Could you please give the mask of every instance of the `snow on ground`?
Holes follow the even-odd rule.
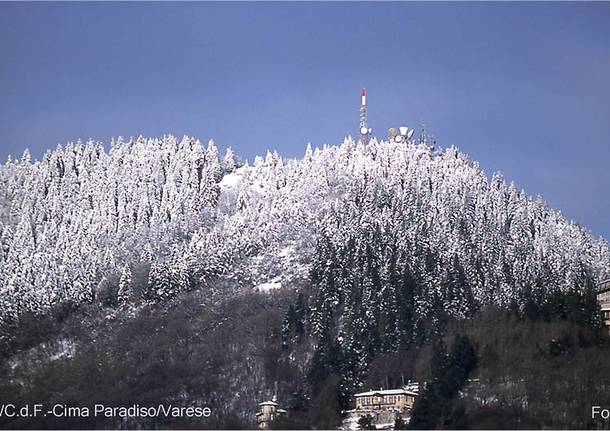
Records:
[[[281,258],[284,262],[287,267],[285,272],[294,274],[302,277],[306,277],[310,270],[309,264],[303,264],[300,260],[303,255],[303,250],[299,250],[294,244],[289,244],[279,250],[277,256]]]
[[[261,283],[254,288],[260,292],[270,292],[270,291],[278,289],[282,287],[282,285],[278,278],[275,278],[269,282]]]
[[[291,258],[296,254],[295,251],[295,247],[291,245],[290,245],[281,249],[279,253],[278,254],[279,257],[287,258]]]
[[[63,339],[52,340],[35,345],[27,350],[13,356],[12,356],[8,362],[9,367],[13,370],[20,366],[25,362],[39,362],[47,360],[54,361],[65,358],[72,358],[76,352],[76,346],[73,340],[61,338]]]
[[[348,431],[361,429],[358,422],[363,416],[368,415],[373,417],[373,424],[377,430],[389,430],[394,429],[395,420],[398,415],[408,424],[410,421],[410,417],[406,412],[398,413],[392,410],[370,411],[372,410],[358,410],[355,409],[351,410],[343,411],[344,417],[338,429]]]
[[[222,191],[233,190],[237,189],[244,179],[247,174],[252,171],[252,167],[246,165],[238,168],[233,172],[224,175],[219,183],[219,185]]]
[[[69,358],[73,357],[74,353],[75,353],[76,347],[72,341],[66,339],[62,339],[57,341],[56,352],[51,356],[50,360],[57,360],[65,357]]]
[[[339,428],[339,429],[344,430],[358,430],[359,428],[358,421],[360,418],[360,416],[352,415],[348,415],[342,422],[340,427]]]
[[[244,173],[243,168],[238,168],[235,172],[228,174],[224,175],[219,184],[222,189],[232,189],[236,187],[241,181],[243,177]]]

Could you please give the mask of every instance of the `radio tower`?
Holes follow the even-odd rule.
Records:
[[[369,136],[371,132],[367,125],[367,119],[366,96],[366,90],[367,89],[363,88],[361,94],[360,120],[360,138],[362,142],[366,144],[368,141]]]

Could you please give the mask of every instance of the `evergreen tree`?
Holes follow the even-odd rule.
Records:
[[[123,267],[119,281],[119,286],[117,295],[117,299],[119,304],[124,304],[128,302],[132,294],[132,274],[128,264]]]
[[[232,173],[237,169],[238,165],[236,159],[235,154],[231,148],[227,148],[227,149],[223,158],[223,163],[224,171],[227,173]]]
[[[374,430],[377,428],[376,427],[373,422],[373,418],[369,415],[364,415],[359,418],[358,423],[358,429],[361,430]]]
[[[406,430],[408,429],[408,425],[407,422],[405,422],[401,416],[397,414],[395,420],[394,426],[394,430]]]
[[[451,352],[447,355],[443,342],[439,341],[435,346],[432,360],[431,373],[431,378],[415,401],[413,408],[409,425],[409,429],[434,429],[440,426],[445,427],[452,424],[455,428],[464,426],[464,416],[463,411],[455,410],[451,402],[457,395],[459,390],[466,382],[469,375],[476,368],[476,356],[473,347],[467,335],[458,335],[452,345]]]

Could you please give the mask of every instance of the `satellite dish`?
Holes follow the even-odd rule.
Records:
[[[395,141],[398,142],[402,142],[403,140],[403,136],[399,135],[395,137]]]
[[[388,135],[393,138],[395,138],[398,134],[398,132],[396,128],[390,128],[388,131]]]
[[[408,132],[408,127],[402,126],[400,128],[399,126],[400,133],[402,136],[406,136]]]
[[[411,139],[411,138],[413,135],[415,130],[414,129],[410,129],[408,133],[407,134],[407,138],[410,139]]]
[[[360,129],[360,133],[363,135],[365,135],[369,133],[369,129],[368,129],[365,127],[361,127]]]

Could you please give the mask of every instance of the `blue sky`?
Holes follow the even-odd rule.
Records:
[[[441,146],[455,145],[479,162],[488,174],[498,170],[532,195],[539,195],[597,235],[610,236],[610,3],[364,3],[0,3],[0,159],[21,154],[27,146],[38,159],[47,149],[70,140],[93,138],[108,143],[113,136],[191,135],[205,141],[213,137],[221,148],[231,146],[246,159],[274,148],[287,157],[301,156],[308,141],[315,146],[339,143],[345,135],[357,133],[359,88],[368,87],[369,123],[379,135],[398,123],[415,126],[424,120]]]

